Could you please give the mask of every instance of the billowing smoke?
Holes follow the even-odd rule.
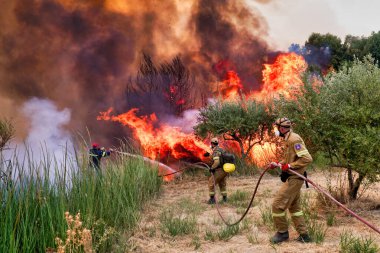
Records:
[[[0,105],[5,116],[16,116],[16,122],[25,121],[25,117],[17,114],[24,102],[34,97],[27,105],[39,102],[59,112],[55,117],[61,117],[62,121],[46,122],[57,129],[66,124],[73,129],[81,131],[88,127],[93,139],[108,145],[126,130],[116,124],[95,121],[98,113],[112,106],[119,111],[127,111],[132,107],[149,108],[148,112],[163,109],[152,102],[165,100],[177,110],[168,110],[164,114],[174,114],[195,108],[203,103],[210,95],[210,84],[216,81],[220,81],[228,70],[234,70],[238,72],[246,89],[257,89],[261,79],[261,67],[268,49],[265,42],[267,27],[263,17],[252,8],[248,9],[243,0],[186,0],[182,1],[116,0],[90,1],[60,0],[16,0],[1,2],[0,16]],[[178,76],[167,78],[172,73],[170,69],[161,68],[160,83],[166,84],[168,92],[162,92],[162,89],[153,89],[147,99],[131,99],[143,96],[145,91],[141,91],[140,83],[136,81],[144,53],[149,56],[158,64],[170,63],[177,54],[189,76],[192,85],[186,96],[192,100],[186,103],[168,93],[177,90],[170,85]],[[55,109],[45,99],[52,101],[59,108],[71,108],[71,120],[68,112]],[[30,134],[18,124],[18,133],[22,133],[30,139]],[[158,73],[143,73],[143,77],[152,80]],[[38,118],[44,116],[37,113]]]
[[[68,163],[74,160],[74,150],[73,141],[70,133],[66,128],[70,121],[71,117],[70,109],[66,108],[60,110],[52,101],[45,99],[32,98],[21,105],[19,113],[24,115],[29,123],[26,127],[28,130],[28,134],[23,142],[17,139],[11,142],[11,148],[4,153],[4,157],[6,161],[11,161],[15,164],[24,164],[27,169],[33,166],[38,169],[39,173],[45,172],[48,168],[50,175],[54,175],[56,169],[61,167],[64,163]],[[14,166],[20,169],[24,166]],[[14,177],[19,171],[14,171]],[[25,165],[31,163],[29,167]]]
[[[30,121],[30,129],[27,137],[25,141],[26,145],[40,158],[43,156],[39,154],[40,150],[46,149],[58,159],[62,159],[66,149],[69,149],[70,153],[72,153],[72,142],[70,134],[65,127],[69,124],[71,116],[70,110],[66,108],[59,110],[51,100],[32,98],[23,104],[22,112]]]

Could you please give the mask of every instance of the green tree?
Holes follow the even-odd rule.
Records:
[[[14,127],[10,120],[6,119],[0,119],[0,151],[2,151],[7,143],[13,138],[14,134]]]
[[[312,33],[308,39],[305,43],[305,47],[309,53],[309,58],[313,59],[319,65],[323,68],[329,69],[331,66],[335,69],[338,70],[342,63],[348,59],[345,53],[345,48],[340,38],[334,35],[328,33],[326,34]],[[330,57],[329,61],[326,61],[326,59],[320,59],[323,58],[323,54]]]
[[[280,100],[277,104],[281,111],[296,121],[297,130],[311,142],[315,150],[320,150],[329,155],[332,164],[339,166],[347,170],[349,187],[348,194],[351,199],[356,199],[358,195],[358,190],[365,179],[371,182],[379,181],[380,163],[380,70],[371,57],[365,57],[363,61],[355,60],[351,66],[346,66],[338,72],[333,72],[326,77],[322,86],[317,90],[310,89],[310,82],[306,82],[303,94],[298,96],[299,100]],[[310,96],[314,99],[308,100]]]
[[[347,58],[352,61],[356,58],[360,59],[361,61],[366,55],[371,54],[377,62],[379,65],[380,57],[380,31],[376,33],[374,32],[368,37],[361,37],[349,35],[345,38],[344,46],[346,50]]]
[[[211,134],[216,136],[220,135],[224,137],[225,140],[229,140],[237,142],[240,148],[242,158],[245,159],[253,147],[255,145],[265,140],[267,131],[270,130],[275,119],[271,109],[264,104],[253,100],[247,100],[249,101],[231,102],[219,102],[215,104],[211,104],[202,109],[198,118],[198,123],[194,128],[196,135],[204,138]]]

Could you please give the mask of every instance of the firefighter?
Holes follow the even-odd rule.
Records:
[[[214,175],[215,181],[215,185],[218,185],[222,196],[223,196],[223,202],[227,201],[226,179],[226,176],[229,174],[223,170],[222,165],[222,153],[225,151],[219,147],[219,143],[217,138],[212,138],[211,141],[211,148],[213,152],[212,155],[213,163],[211,167],[210,171],[213,175],[209,176],[209,192],[210,198],[208,202],[208,204],[215,204],[215,192],[214,181],[213,177]]]
[[[102,173],[101,172],[100,166],[100,162],[103,157],[110,156],[110,154],[114,151],[111,149],[107,151],[106,151],[104,147],[100,148],[99,149],[99,144],[93,142],[92,147],[89,151],[90,161],[91,166],[95,169],[98,174]]]
[[[275,134],[285,139],[285,155],[284,160],[279,163],[271,162],[268,166],[272,169],[280,167],[282,171],[281,180],[284,182],[274,198],[272,205],[272,214],[275,227],[277,229],[277,233],[271,238],[271,243],[279,243],[289,239],[288,226],[286,218],[286,210],[289,210],[290,215],[296,229],[299,234],[297,241],[306,243],[307,242],[311,242],[311,238],[309,237],[302,210],[300,204],[300,190],[304,181],[300,178],[287,172],[289,168],[296,171],[302,175],[305,171],[306,166],[312,162],[312,158],[308,151],[302,138],[292,130],[292,122],[287,118],[281,118],[276,120]]]

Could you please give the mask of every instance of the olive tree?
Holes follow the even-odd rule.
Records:
[[[277,104],[279,109],[295,121],[297,129],[306,139],[314,151],[318,150],[322,151],[329,156],[332,165],[347,169],[349,187],[348,192],[350,199],[356,199],[358,195],[358,190],[365,179],[371,182],[379,181],[380,162],[380,70],[371,57],[366,57],[363,61],[355,60],[351,66],[345,66],[338,72],[334,72],[325,77],[324,84],[317,89],[311,88],[310,80],[306,81],[298,98],[294,100],[280,99]]]
[[[223,139],[237,142],[240,148],[242,158],[245,159],[253,147],[255,145],[264,141],[267,137],[266,133],[271,127],[275,119],[269,106],[254,100],[247,100],[249,101],[229,102],[218,102],[214,104],[210,104],[202,109],[200,111],[197,124],[194,128],[196,135],[203,138],[208,136],[210,134],[223,136]]]

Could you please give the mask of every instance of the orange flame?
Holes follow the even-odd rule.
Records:
[[[217,92],[223,96],[221,97],[225,100],[235,100],[241,98],[241,94],[243,86],[240,79],[238,75],[235,71],[231,70],[226,72],[225,77],[223,81],[217,83]]]
[[[193,134],[182,133],[180,128],[162,124],[155,128],[153,124],[157,123],[157,118],[155,114],[151,114],[150,116],[145,116],[137,117],[138,108],[134,108],[125,113],[116,116],[110,115],[113,110],[111,107],[107,112],[101,112],[97,119],[98,120],[102,120],[119,122],[124,125],[130,127],[133,131],[134,136],[140,143],[143,149],[144,156],[154,159],[159,159],[172,158],[177,159],[196,158],[200,161],[203,157],[203,154],[209,147],[201,141],[197,140]]]
[[[159,124],[157,117],[154,113],[148,116],[137,116],[138,109],[134,108],[125,113],[115,116],[110,113],[114,110],[111,108],[105,112],[101,112],[97,119],[118,122],[131,128],[134,136],[140,143],[145,156],[150,158],[163,160],[170,157],[176,159],[195,159],[202,160],[204,151],[208,150],[208,146],[204,143],[196,139],[195,135],[182,132],[180,128],[171,126],[166,124]],[[273,64],[265,64],[263,72],[263,89],[250,95],[257,99],[264,100],[269,97],[273,97],[281,94],[289,98],[296,96],[290,92],[292,89],[298,87],[302,84],[301,75],[306,69],[307,65],[303,57],[293,53],[286,53],[278,56]],[[218,89],[224,100],[231,100],[241,99],[241,95],[243,86],[237,73],[233,71],[227,71],[226,76],[224,81],[218,83]],[[276,156],[276,144],[267,142],[261,145],[255,145],[249,155],[250,159],[259,166],[263,166]],[[171,85],[167,96],[175,96],[176,88]],[[239,148],[233,144],[230,146],[234,149]],[[185,102],[178,99],[177,104]],[[158,127],[153,126],[158,125]]]
[[[294,53],[285,53],[278,56],[273,64],[264,64],[263,77],[263,85],[261,90],[253,94],[256,99],[264,100],[271,97],[275,97],[281,94],[288,98],[295,97],[292,94],[292,90],[302,85],[302,81],[301,77],[304,72],[307,68],[307,64],[303,57]]]

